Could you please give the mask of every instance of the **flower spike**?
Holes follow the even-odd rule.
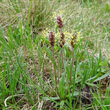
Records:
[[[52,47],[54,46],[55,41],[55,37],[53,32],[50,32],[49,35],[49,40]]]
[[[73,33],[73,35],[71,39],[71,45],[73,49],[76,43],[77,35],[76,33]]]
[[[65,38],[64,33],[61,33],[60,45],[61,49],[65,43],[65,41],[64,36]]]
[[[60,16],[58,16],[57,18],[57,22],[60,29],[61,28],[64,26],[62,20]]]

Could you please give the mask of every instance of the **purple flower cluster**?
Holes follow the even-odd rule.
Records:
[[[52,47],[54,46],[55,41],[55,37],[53,32],[50,32],[49,35],[49,40]]]
[[[60,29],[61,28],[64,26],[62,20],[60,16],[58,16],[57,18],[57,22]]]
[[[75,34],[74,32],[73,35],[71,39],[71,46],[74,48],[76,42],[77,36],[76,32]]]
[[[61,35],[60,44],[59,42],[61,49],[65,43],[65,38],[64,40],[65,36],[64,33],[62,31],[63,25],[64,27],[62,20],[60,16],[57,17],[57,22]]]
[[[64,33],[61,33],[60,45],[61,49],[65,43],[64,37],[65,37]]]

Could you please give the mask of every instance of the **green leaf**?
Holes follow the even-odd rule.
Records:
[[[64,101],[63,99],[60,103],[60,109],[62,109],[64,105]]]
[[[101,80],[105,78],[110,75],[109,71],[108,73],[105,74],[93,81],[94,82],[96,82]]]
[[[108,3],[107,2],[105,9],[106,12],[110,12],[110,7]]]
[[[61,98],[63,98],[64,99],[66,95],[65,90],[65,72],[63,72],[63,74],[59,84],[59,90]]]
[[[60,98],[58,97],[43,97],[44,100],[48,101],[52,99],[53,100],[60,100]]]
[[[71,98],[73,96],[78,96],[80,93],[76,91],[74,93],[70,93]],[[69,95],[66,96],[69,97]]]
[[[86,82],[87,85],[93,87],[97,87],[97,88],[99,87],[95,84]]]

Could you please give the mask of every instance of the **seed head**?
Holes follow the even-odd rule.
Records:
[[[51,46],[54,46],[55,41],[55,37],[53,32],[50,32],[49,35],[49,39]]]
[[[62,20],[60,16],[58,16],[57,19],[57,23],[60,29],[61,28],[64,26]]]

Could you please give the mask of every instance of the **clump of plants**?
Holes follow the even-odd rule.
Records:
[[[52,65],[53,65],[52,68],[53,74],[52,74],[55,87],[56,97],[57,97],[56,100],[58,99],[63,100],[67,99],[71,100],[70,103],[72,104],[72,100],[71,96],[78,95],[76,94],[71,94],[74,93],[75,89],[75,76],[73,72],[73,67],[75,66],[74,61],[74,49],[77,42],[77,35],[78,34],[74,33],[73,34],[70,39],[71,39],[70,42],[71,50],[72,50],[71,54],[72,56],[72,60],[71,60],[67,62],[69,63],[65,62],[64,49],[63,51],[64,47],[65,43],[66,43],[65,39],[65,35],[63,31],[63,29],[64,25],[62,20],[60,16],[58,16],[57,19],[57,25],[59,30],[60,36],[60,37],[59,41],[54,39],[56,39],[55,33],[51,31],[50,33],[49,31],[49,41],[51,46],[52,54],[52,59],[51,57]],[[58,61],[56,61],[56,58],[54,57],[58,55],[55,55],[59,53],[55,53],[55,41],[60,45],[56,45],[60,48]],[[62,103],[64,103],[63,101]],[[72,107],[72,105],[70,106]]]
[[[64,64],[63,59],[64,61],[63,56],[63,47],[65,43],[65,36],[63,32],[63,29],[62,29],[64,25],[63,24],[62,20],[60,16],[57,17],[57,22],[61,36],[59,43],[60,49],[61,47],[61,52],[58,64],[58,68],[61,61],[61,59],[64,67]],[[70,73],[70,77],[69,75],[70,79],[69,77],[70,81],[69,84],[71,87],[72,73],[74,62],[74,48],[75,44],[77,41],[77,36],[74,32],[73,35],[71,38],[71,44],[73,55],[71,68]],[[54,50],[55,36],[53,32],[50,32],[49,36],[49,40],[52,48],[53,58],[54,62],[55,60],[54,55]],[[59,72],[58,70],[56,74],[55,65],[55,63],[54,63],[53,68],[53,70],[54,68],[53,73],[55,77],[55,81],[57,85],[58,83],[58,82],[57,79],[58,81],[57,76],[58,76],[57,73],[61,74]]]
[[[91,88],[98,87],[98,86],[93,83],[97,82],[101,77],[101,79],[105,77],[107,74],[107,77],[109,73],[106,73],[106,75],[102,76],[102,73],[100,64],[102,61],[101,57],[101,53],[99,54],[99,58],[95,58],[93,54],[93,56],[90,56],[86,50],[85,51],[82,45],[80,45],[81,41],[78,34],[79,33],[73,32],[73,34],[69,34],[68,41],[64,31],[64,25],[62,20],[60,16],[58,16],[56,20],[57,24],[57,26],[56,26],[58,30],[57,33],[60,33],[60,37],[57,37],[56,31],[53,31],[49,32],[49,41],[51,48],[50,47],[52,54],[48,53],[51,51],[46,52],[51,55],[50,56],[52,65],[52,70],[51,79],[53,86],[54,87],[55,87],[54,95],[52,94],[50,94],[49,98],[45,97],[46,100],[57,101],[57,105],[61,106],[62,109],[65,104],[71,108],[71,109],[73,108],[73,101],[76,101],[76,105],[74,105],[74,107],[76,107],[80,98],[82,104],[83,96],[83,92],[86,92],[86,89],[89,93],[88,97],[92,98]],[[91,103],[92,101],[93,100],[83,99],[86,101],[83,103]],[[69,47],[71,48],[69,51],[68,45],[66,45],[67,42],[70,46]],[[67,52],[69,53],[69,57],[65,56],[67,53]],[[84,52],[82,54],[80,50],[84,50]],[[60,102],[58,105],[58,100],[60,100]],[[81,57],[82,61],[80,61],[80,59]],[[83,60],[83,56],[85,57]],[[58,52],[57,50],[58,48]]]

